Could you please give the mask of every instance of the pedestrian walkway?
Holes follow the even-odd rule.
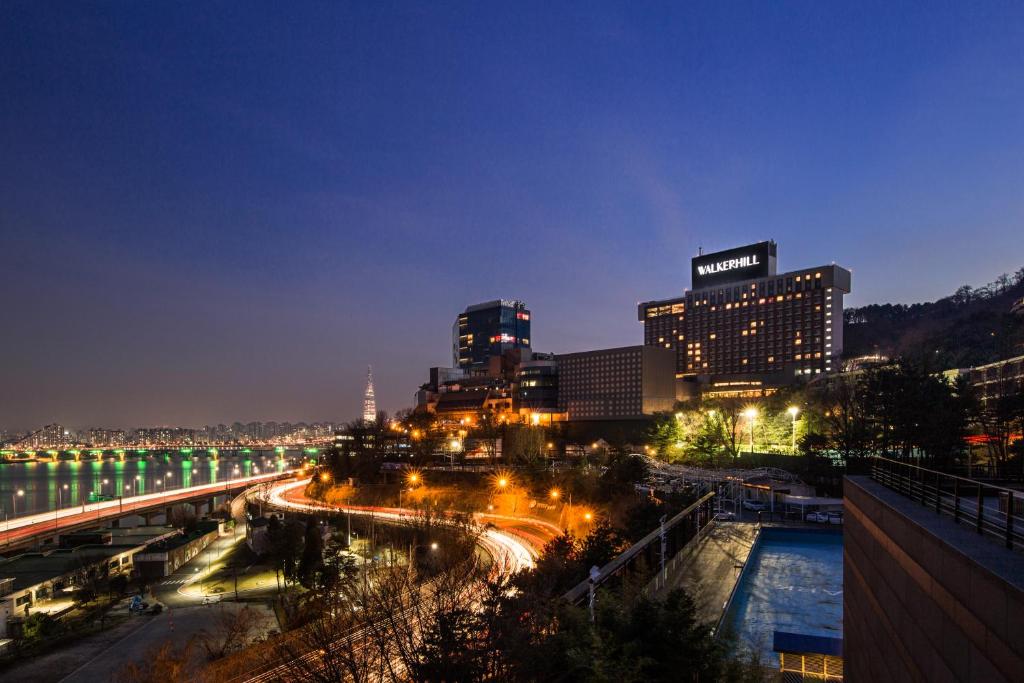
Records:
[[[193,577],[191,576],[181,576],[179,577],[173,577],[163,581],[158,585],[177,585],[185,583]]]
[[[729,598],[743,565],[746,561],[758,532],[758,525],[738,522],[718,522],[697,542],[684,549],[672,564],[665,586],[657,591],[657,595],[663,595],[675,588],[682,588],[695,600],[699,621],[716,625]]]

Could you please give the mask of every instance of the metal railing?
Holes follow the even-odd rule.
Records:
[[[951,516],[956,523],[970,525],[980,535],[987,535],[1001,540],[1007,549],[1024,549],[1024,492],[925,468],[908,463],[876,456],[872,458],[871,479],[921,504],[937,513]],[[985,504],[995,499],[996,507]]]
[[[711,502],[716,493],[709,492],[638,541],[593,574],[591,578],[584,580],[564,594],[563,598],[575,604],[579,604],[598,587],[609,582],[617,582],[642,572],[664,572],[666,563],[673,558],[715,520]]]

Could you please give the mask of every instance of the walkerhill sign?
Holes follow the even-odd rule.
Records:
[[[746,256],[736,259],[730,259],[706,265],[701,265],[697,266],[699,275],[704,276],[722,272],[738,268],[745,268],[761,264],[756,254],[751,256]]]
[[[762,242],[719,252],[699,256],[692,259],[692,288],[696,290],[729,282],[769,276],[775,274],[776,254],[776,244],[772,242]]]

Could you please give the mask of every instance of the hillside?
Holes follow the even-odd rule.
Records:
[[[1010,312],[1015,303],[1024,297],[1024,267],[1012,275],[1003,275],[988,285],[975,289],[965,285],[949,296],[933,302],[913,304],[876,304],[844,310],[845,329],[844,357],[849,358],[874,353],[892,356],[926,352],[934,354],[941,367],[969,367],[1024,353],[1024,311]]]

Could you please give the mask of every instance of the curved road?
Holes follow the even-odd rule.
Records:
[[[534,566],[534,562],[544,544],[561,533],[557,526],[548,522],[532,518],[476,513],[473,518],[481,528],[480,544],[503,569],[514,571]],[[399,521],[407,521],[417,518],[420,514],[418,510],[392,507],[360,506],[332,506],[305,496],[304,491],[310,480],[305,479],[281,484],[268,489],[267,501],[276,507],[303,512],[329,511],[363,515],[372,515],[378,518]]]

